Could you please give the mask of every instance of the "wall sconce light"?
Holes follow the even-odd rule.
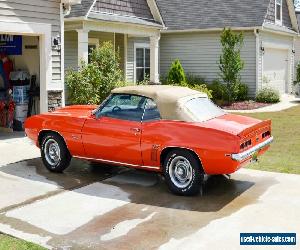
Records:
[[[265,53],[265,49],[262,45],[260,48],[260,49],[263,54]]]
[[[53,49],[56,49],[59,53],[61,50],[61,39],[59,35],[55,37],[52,39],[52,45]]]
[[[296,53],[294,48],[292,51],[293,55],[294,54]]]

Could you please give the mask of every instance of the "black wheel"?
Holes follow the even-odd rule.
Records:
[[[54,133],[49,133],[42,139],[41,152],[42,159],[44,164],[49,171],[53,172],[57,172],[59,173],[64,171],[69,165],[71,160],[71,156],[68,150],[62,137]]]
[[[203,182],[204,174],[202,168],[199,163],[198,159],[196,159],[194,155],[188,151],[179,149],[175,149],[169,152],[164,161],[164,174],[166,182],[170,190],[174,193],[180,195],[189,196],[196,195],[200,192]]]

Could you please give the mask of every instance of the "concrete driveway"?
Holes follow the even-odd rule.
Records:
[[[0,231],[53,249],[243,249],[239,245],[239,233],[244,232],[299,232],[300,224],[300,176],[264,172],[243,169],[228,179],[224,177],[212,177],[207,180],[202,197],[180,197],[170,194],[162,178],[155,174],[118,167],[102,166],[93,166],[83,161],[73,160],[70,168],[63,174],[51,174],[43,167],[38,150],[26,139],[19,134],[13,138],[0,137]],[[299,249],[299,245],[290,248]],[[263,249],[248,247],[246,249]]]

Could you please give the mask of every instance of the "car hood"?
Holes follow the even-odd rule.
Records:
[[[69,106],[62,108],[56,110],[48,114],[57,115],[59,115],[71,117],[75,117],[82,118],[90,116],[93,110],[94,110],[98,107],[95,105],[72,105],[74,106]]]
[[[220,130],[234,135],[243,135],[247,134],[256,129],[263,127],[270,126],[271,122],[272,121],[266,120],[268,121],[262,121],[254,118],[243,116],[232,114],[225,114],[225,115],[212,119],[201,124],[204,127]]]

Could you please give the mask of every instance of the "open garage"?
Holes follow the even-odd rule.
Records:
[[[16,120],[17,130],[22,129],[22,124],[27,116],[47,111],[64,105],[64,78],[63,74],[64,70],[62,61],[63,55],[63,14],[63,7],[60,0],[52,1],[26,1],[6,1],[1,4],[0,11],[0,50],[2,65],[2,72],[0,66],[0,75],[2,75],[0,82],[0,114],[2,122],[0,125],[0,130],[6,132],[11,132],[16,124],[11,121]],[[65,4],[70,1],[64,1]]]

